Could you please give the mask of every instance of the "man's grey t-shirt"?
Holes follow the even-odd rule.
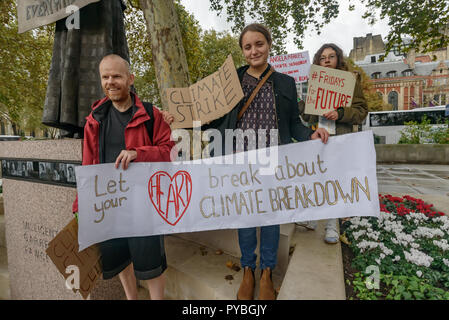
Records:
[[[126,150],[125,139],[124,132],[127,125],[130,120],[131,120],[133,107],[131,106],[126,112],[121,112],[111,105],[110,109],[104,123],[105,127],[104,147],[105,163],[114,163],[116,159],[122,150]]]

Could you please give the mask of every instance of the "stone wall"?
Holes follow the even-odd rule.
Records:
[[[399,163],[422,164],[442,164],[449,165],[449,145],[424,144],[416,145],[404,144],[398,145],[400,144],[390,145],[379,144],[375,145],[377,156],[377,163]]]

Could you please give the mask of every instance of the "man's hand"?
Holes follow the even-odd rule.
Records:
[[[329,135],[328,131],[323,128],[319,128],[311,135],[311,139],[313,140],[317,139],[321,139],[323,143],[327,143],[329,136]]]
[[[137,151],[131,150],[123,150],[119,155],[116,160],[115,164],[115,168],[118,169],[120,166],[120,162],[122,165],[123,170],[127,170],[128,167],[131,161],[135,160],[137,157]]]
[[[171,124],[174,120],[174,116],[170,113],[167,111],[162,111],[162,115],[165,122],[169,125],[171,125]]]
[[[331,111],[322,115],[326,118],[326,119],[335,121],[338,120],[338,116],[339,116],[337,111]]]

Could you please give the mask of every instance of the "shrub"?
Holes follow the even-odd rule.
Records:
[[[424,114],[421,124],[415,121],[405,122],[405,128],[401,130],[401,136],[398,143],[401,144],[420,144],[424,143],[445,144],[449,144],[449,120],[445,119],[444,125],[443,122],[440,127],[435,127],[431,125],[431,121]]]

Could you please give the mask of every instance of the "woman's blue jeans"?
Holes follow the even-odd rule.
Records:
[[[272,226],[266,226],[260,227],[260,269],[262,270],[268,267],[272,270],[274,269],[277,263],[277,255],[279,243],[280,231],[280,225],[274,225]],[[241,264],[242,268],[249,267],[254,271],[256,267],[257,254],[255,252],[257,245],[257,228],[252,228],[238,229],[239,243],[242,256],[241,259]]]

